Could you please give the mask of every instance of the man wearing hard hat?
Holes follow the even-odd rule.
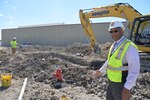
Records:
[[[15,38],[14,36],[12,41],[10,41],[10,43],[12,50],[12,54],[13,56],[16,52],[17,45],[16,36]]]
[[[110,25],[108,30],[114,42],[111,46],[109,52],[107,60],[104,64],[100,69],[93,72],[93,76],[96,77],[98,77],[103,75],[106,73],[107,73],[108,81],[109,81],[108,83],[106,100],[130,100],[130,92],[131,88],[135,85],[136,80],[140,71],[140,64],[138,50],[137,46],[132,42],[123,36],[124,30],[125,28],[121,22],[117,21],[112,21],[110,24]]]

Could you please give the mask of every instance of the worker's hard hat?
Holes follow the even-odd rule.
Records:
[[[13,40],[16,40],[16,37],[13,37]]]
[[[125,28],[123,24],[121,22],[117,21],[112,21],[109,26],[109,30],[108,28],[109,31],[114,28],[118,28],[118,27],[122,28],[123,31]]]

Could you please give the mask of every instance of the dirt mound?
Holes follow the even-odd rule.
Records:
[[[108,43],[102,44],[100,45],[101,51],[101,57],[107,59],[107,54],[108,56],[109,49],[112,43],[110,42],[106,42]]]
[[[80,53],[84,55],[85,56],[90,55],[92,52],[92,50],[90,46],[86,44],[74,44],[72,45],[66,46],[65,48],[65,52],[73,54]]]
[[[21,87],[21,82],[16,80],[18,80],[23,79],[27,77],[28,79],[28,83],[25,91],[23,100],[38,100],[36,99],[45,100],[59,100],[59,99],[62,95],[66,95],[69,100],[84,100],[88,99],[93,100],[99,100],[97,99],[105,100],[107,84],[108,82],[107,78],[105,76],[101,78],[93,79],[91,74],[93,70],[93,69],[88,67],[91,65],[92,66],[102,65],[107,57],[108,51],[111,44],[112,43],[106,43],[104,44],[100,44],[101,52],[100,56],[96,56],[92,54],[92,50],[89,45],[76,44],[64,47],[38,46],[31,46],[23,48],[19,48],[15,56],[13,56],[12,57],[10,48],[1,48],[0,51],[0,69],[2,72],[6,72],[13,73],[13,79],[17,81],[13,81],[18,83],[19,87]],[[141,73],[138,78],[136,85],[133,91],[132,90],[133,97],[132,95],[132,100],[143,100],[150,99],[150,73],[148,72],[146,73]],[[66,81],[62,84],[62,88],[58,89],[54,88],[55,81],[53,77],[53,75],[54,71],[59,67],[63,68],[62,69],[63,76],[65,80]],[[100,62],[97,62],[97,60],[93,63],[90,62],[94,59],[91,58],[100,58]],[[15,91],[10,88],[6,90],[0,91],[0,92],[7,93],[8,90],[14,92],[12,91]],[[84,57],[77,56],[76,53],[80,53],[84,54]],[[22,89],[15,87],[20,90]],[[2,99],[1,97],[0,95],[0,99]],[[95,64],[93,65],[90,64]],[[7,94],[10,95],[12,94]]]

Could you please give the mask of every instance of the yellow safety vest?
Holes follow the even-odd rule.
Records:
[[[11,41],[10,44],[12,48],[16,48],[17,46],[17,42],[15,41]]]
[[[113,46],[113,44],[110,48],[110,50],[108,56],[108,61],[107,72],[107,76],[110,81],[115,82],[122,82],[122,71],[126,71],[128,70],[128,66],[123,66],[123,59],[127,50],[130,45],[134,46],[136,49],[137,47],[134,43],[127,39],[125,39],[121,44],[114,52],[111,56],[111,54]]]

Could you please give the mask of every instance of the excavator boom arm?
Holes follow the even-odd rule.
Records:
[[[89,37],[91,46],[94,48],[96,44],[95,45],[96,41],[93,31],[92,26],[90,22],[90,18],[96,18],[111,17],[117,17],[125,19],[129,22],[130,28],[129,26],[130,30],[131,30],[133,19],[134,21],[134,18],[142,16],[142,14],[141,14],[131,6],[129,4],[125,3],[116,3],[118,4],[110,5],[108,6],[95,8],[89,9],[80,10],[79,12],[80,16],[80,20],[82,25],[83,30],[87,37]]]

